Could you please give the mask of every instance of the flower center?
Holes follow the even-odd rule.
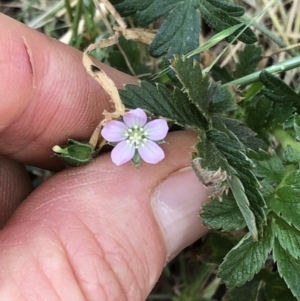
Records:
[[[126,134],[125,132],[126,141],[129,145],[137,149],[138,148],[141,146],[144,146],[146,141],[148,140],[146,136],[147,134],[147,132],[143,128],[136,125],[135,126],[127,130]]]

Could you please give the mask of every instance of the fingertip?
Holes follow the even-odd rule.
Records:
[[[0,133],[1,141],[0,152],[12,158],[30,165],[36,165],[44,168],[53,169],[60,165],[51,157],[53,145],[65,143],[68,137],[88,141],[95,128],[103,117],[102,113],[104,109],[111,111],[112,107],[108,96],[101,86],[91,77],[87,73],[82,63],[82,56],[81,52],[44,35],[4,15],[0,15],[0,65],[2,77],[0,83],[0,96],[2,101],[0,111]],[[103,64],[98,63],[119,88],[123,83],[136,82],[134,78],[118,71]]]

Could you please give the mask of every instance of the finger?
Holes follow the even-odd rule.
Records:
[[[1,229],[22,201],[28,196],[32,189],[31,183],[27,172],[25,168],[22,164],[16,162],[3,156],[0,156],[0,229]]]
[[[189,165],[192,146],[195,142],[195,135],[187,132],[170,134],[167,138],[169,144],[163,146],[167,157],[158,165],[143,164],[137,169],[129,163],[121,167],[113,165],[109,154],[101,157],[88,166],[65,170],[53,177],[33,193],[17,212],[0,236],[1,248],[6,250],[0,256],[0,277],[2,285],[0,296],[14,296],[14,300],[36,300],[42,291],[47,301],[54,300],[144,300],[156,282],[168,258],[173,257],[182,249],[205,233],[206,229],[201,223],[199,212],[202,205],[207,199],[207,191],[200,183],[192,171],[184,168]]]
[[[18,161],[51,169],[58,167],[58,160],[51,157],[52,147],[57,144],[64,144],[68,136],[77,139],[87,140],[103,117],[102,113],[105,108],[111,112],[112,108],[108,101],[108,96],[99,84],[87,74],[82,64],[82,53],[72,48],[46,36],[0,13],[0,68],[1,72],[0,91],[1,104],[0,109],[0,137],[1,141],[0,152]],[[137,83],[136,79],[115,70],[99,62],[99,67],[105,70],[119,88],[125,83]]]

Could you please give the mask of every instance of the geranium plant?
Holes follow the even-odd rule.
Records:
[[[191,164],[199,178],[211,191],[211,200],[200,213],[204,224],[214,230],[204,244],[195,252],[203,262],[218,265],[218,277],[230,288],[222,300],[300,300],[300,145],[300,94],[273,73],[300,66],[300,55],[296,50],[287,49],[292,58],[257,71],[257,66],[263,56],[261,47],[256,44],[257,40],[253,27],[283,48],[286,44],[261,24],[244,16],[245,9],[233,3],[222,0],[171,0],[167,1],[153,0],[112,0],[116,10],[113,15],[123,22],[113,37],[116,41],[123,35],[127,37],[135,32],[138,41],[148,41],[150,55],[165,63],[161,69],[164,79],[157,83],[152,80],[141,80],[139,85],[128,85],[116,95],[112,95],[116,110],[100,124],[102,138],[114,147],[111,154],[112,161],[119,166],[131,160],[138,166],[141,159],[150,164],[156,164],[164,158],[164,154],[158,144],[162,143],[168,131],[167,121],[183,130],[188,128],[197,132],[199,139],[191,159]],[[247,44],[238,55],[239,61],[233,73],[218,65],[218,57],[206,66],[201,65],[201,57],[205,50],[225,40],[229,43],[240,41]],[[200,46],[199,39],[203,21],[216,33],[213,37]],[[102,84],[107,80],[101,71],[88,60],[88,72]],[[79,163],[85,163],[97,155],[98,139],[87,153],[89,159]],[[160,18],[162,25],[152,33],[147,26]],[[122,18],[130,17],[130,23],[140,28],[126,29],[126,24]],[[56,153],[63,157],[66,148],[55,148]],[[200,256],[209,247],[210,253],[206,257]],[[227,245],[223,249],[222,240]],[[266,13],[267,7],[261,13]]]

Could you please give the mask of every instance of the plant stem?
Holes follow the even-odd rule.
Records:
[[[264,69],[265,70],[271,73],[277,73],[290,70],[295,68],[300,67],[300,55],[297,56],[292,58],[291,58],[279,63],[273,65]],[[247,85],[259,80],[259,76],[262,70],[256,72],[251,74],[224,84],[224,86],[233,85]]]
[[[70,22],[71,23],[72,23],[74,19],[73,16],[72,12],[72,8],[70,4],[70,1],[68,0],[64,0],[65,7],[66,9],[66,13]]]
[[[78,0],[77,6],[75,12],[75,16],[73,20],[72,31],[72,35],[70,40],[71,42],[76,38],[78,34],[78,30],[79,22],[82,16],[82,8],[83,2],[82,0]]]

